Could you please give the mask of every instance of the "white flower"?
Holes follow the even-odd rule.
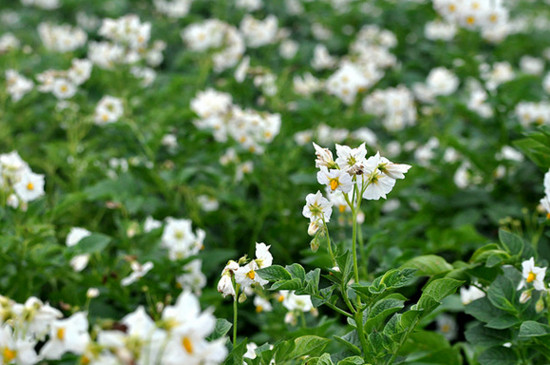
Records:
[[[130,285],[147,274],[155,265],[149,261],[142,265],[135,261],[131,262],[132,273],[128,277],[121,279],[121,285],[126,286]]]
[[[532,283],[535,289],[541,291],[545,290],[545,286],[544,279],[546,272],[546,268],[541,268],[535,266],[534,258],[532,257],[528,260],[522,262],[523,272],[522,270],[523,279],[520,283],[517,290],[521,289],[527,285]]]
[[[149,232],[155,229],[162,227],[162,222],[154,219],[152,216],[148,216],[145,221],[144,224],[144,232]]]
[[[390,161],[387,158],[380,156],[380,163],[377,168],[384,174],[389,177],[393,179],[403,179],[405,178],[404,174],[412,167],[406,164],[397,164]]]
[[[364,188],[363,198],[370,200],[378,200],[382,198],[386,199],[386,195],[392,190],[395,184],[396,180],[381,172],[378,167],[382,162],[382,161],[378,152],[375,156],[370,156],[365,165],[363,185],[367,187]]]
[[[44,195],[44,175],[36,174],[29,171],[22,175],[20,181],[15,184],[14,187],[15,192],[22,202],[28,202],[36,199]]]
[[[267,300],[263,298],[258,295],[256,295],[253,301],[253,303],[255,307],[257,313],[265,312],[269,312],[272,311],[272,306],[269,300]]]
[[[353,184],[351,175],[346,172],[342,170],[335,170],[337,169],[328,170],[325,166],[321,166],[320,170],[317,174],[317,179],[319,183],[327,186],[333,191],[338,190],[347,193],[351,191]]]
[[[320,191],[315,194],[308,194],[306,198],[306,204],[303,209],[302,213],[304,217],[308,218],[312,221],[323,220],[329,223],[332,212],[332,204],[330,201],[323,197]]]
[[[52,88],[52,92],[56,98],[61,99],[66,99],[70,98],[75,95],[77,89],[75,85],[71,82],[63,78],[59,78],[54,81]]]
[[[0,356],[2,360],[2,364],[7,364],[14,363],[22,365],[30,365],[38,363],[39,359],[34,349],[36,342],[30,337],[20,338],[13,335],[11,327],[7,326],[2,326],[0,329],[0,350],[1,348]]]
[[[272,265],[273,258],[271,253],[269,251],[270,246],[268,246],[264,243],[256,243],[256,249],[255,251],[256,257],[255,261],[259,268],[264,268],[268,267]]]
[[[109,123],[113,123],[119,120],[119,119],[124,113],[123,107],[122,100],[111,96],[106,95],[101,99],[96,107],[95,112],[94,119],[95,123],[99,125],[103,125]]]
[[[309,295],[296,295],[293,290],[284,294],[283,306],[290,311],[298,310],[304,312],[308,312],[313,309],[313,305],[311,299]]]
[[[222,272],[220,281],[218,283],[217,290],[225,297],[228,295],[235,297],[235,289],[233,285],[232,277],[239,268],[239,264],[231,259],[224,268]]]
[[[85,312],[79,312],[66,319],[58,320],[52,323],[50,331],[50,336],[49,340],[40,351],[40,355],[47,359],[56,360],[60,359],[65,352],[71,352],[77,354],[82,354],[90,341],[90,337],[88,333],[88,322]]]
[[[256,343],[251,342],[246,344],[247,349],[246,353],[242,356],[246,357],[244,358],[255,359],[257,356],[255,352],[255,349],[258,347]],[[244,364],[246,364],[245,362]]]
[[[361,166],[364,164],[367,151],[364,142],[357,148],[353,148],[353,149],[348,146],[336,144],[336,151],[338,158],[335,160],[341,170],[347,171],[353,174],[354,168]]]
[[[461,301],[463,305],[467,305],[476,300],[485,296],[485,292],[472,285],[473,286],[467,287],[469,288],[463,287],[460,288],[460,293]]]
[[[318,168],[324,166],[328,168],[336,168],[337,166],[336,162],[334,161],[332,153],[329,149],[320,147],[320,146],[313,142],[313,144],[315,151],[316,157],[317,157],[315,161],[316,165],[314,165]]]
[[[247,264],[238,268],[235,272],[235,281],[239,284],[244,288],[249,287],[256,283],[263,287],[268,281],[261,278],[256,272],[260,268],[254,260]]]

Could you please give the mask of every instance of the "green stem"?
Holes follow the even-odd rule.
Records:
[[[235,294],[233,306],[233,335],[233,347],[235,347],[237,343],[237,330],[238,310],[238,297],[240,286],[240,284],[236,284],[235,287]]]
[[[338,313],[350,318],[353,318],[353,315],[341,309],[335,305],[331,304],[333,303],[325,302],[324,304]]]

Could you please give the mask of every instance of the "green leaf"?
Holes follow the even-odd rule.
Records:
[[[413,258],[401,266],[401,268],[412,268],[417,270],[417,275],[426,276],[430,276],[445,273],[452,270],[453,266],[448,263],[445,259],[439,256],[433,255],[426,255]]]
[[[360,341],[355,330],[349,332],[345,335],[341,337],[337,336],[334,336],[335,340],[346,347],[348,350],[356,354],[361,355],[360,342]]]
[[[476,323],[465,331],[465,336],[468,342],[476,346],[498,346],[510,341],[512,337],[511,331],[507,330],[501,330],[493,329],[485,327],[482,323]]]
[[[393,294],[375,303],[370,309],[368,313],[367,320],[365,326],[365,331],[368,332],[377,327],[386,318],[390,315],[404,308],[404,304],[406,300],[406,298],[399,294]]]
[[[354,356],[352,357],[348,357],[339,361],[337,364],[338,365],[360,365],[365,364],[364,359],[359,356]]]
[[[213,333],[206,338],[210,341],[215,340],[224,336],[228,333],[232,326],[232,323],[231,323],[225,319],[217,319]]]
[[[334,363],[332,361],[330,354],[326,353],[325,353],[317,360],[316,364],[319,365],[334,365]]]
[[[423,292],[418,302],[413,308],[416,309],[424,310],[424,315],[430,312],[440,304],[442,299],[456,292],[456,290],[465,282],[449,278],[440,278],[442,279],[437,279],[430,282],[423,288]]]
[[[75,246],[68,247],[66,252],[71,255],[90,254],[103,251],[107,246],[111,240],[111,237],[100,233],[93,233],[89,236],[85,237],[78,242]]]
[[[289,359],[293,359],[300,358],[304,356],[315,356],[322,352],[328,344],[330,340],[322,337],[309,335],[300,337],[294,340],[295,347],[289,355]]]
[[[526,321],[521,324],[519,334],[520,337],[528,338],[535,337],[541,337],[550,335],[550,326],[548,325],[533,321]]]
[[[293,279],[297,278],[302,281],[306,280],[305,279],[306,274],[304,268],[300,265],[296,263],[291,264],[293,265],[288,265],[285,267],[286,269]]]
[[[303,288],[303,286],[302,282],[298,279],[293,279],[289,280],[283,280],[275,282],[270,288],[270,290],[298,290]]]
[[[270,281],[289,280],[291,279],[291,275],[281,266],[277,265],[273,265],[268,267],[260,269],[255,271],[262,279]]]
[[[223,364],[226,365],[242,365],[244,360],[243,359],[245,353],[246,353],[247,349],[246,344],[247,344],[247,340],[243,340],[233,348],[226,359]]]
[[[499,229],[499,238],[505,249],[512,255],[516,256],[520,256],[524,248],[524,243],[522,238],[514,234],[503,229]]]
[[[489,287],[487,291],[487,296],[491,303],[496,307],[510,313],[517,313],[518,311],[515,307],[513,303],[517,302],[515,297],[517,292],[516,287],[509,278],[501,274]]]
[[[504,347],[500,346],[498,347],[492,347],[484,351],[478,358],[478,362],[482,365],[517,365],[519,360],[514,350]]]

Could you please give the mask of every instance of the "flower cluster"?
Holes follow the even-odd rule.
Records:
[[[78,86],[82,84],[90,78],[92,67],[91,61],[84,59],[73,59],[72,62],[71,68],[67,70],[48,70],[37,75],[36,76],[37,81],[40,82],[37,89],[42,92],[51,92],[57,99],[65,99],[70,98],[75,95]]]
[[[245,51],[245,43],[242,35],[236,28],[220,20],[214,19],[208,19],[201,23],[192,24],[185,28],[181,33],[182,39],[191,50],[201,52],[214,49],[218,51],[213,54],[212,57],[214,64],[214,69],[219,72],[234,66],[238,63]]]
[[[272,266],[273,258],[269,250],[270,247],[264,243],[256,243],[256,251],[255,249],[256,258],[247,262],[246,256],[242,258],[237,262],[230,260],[222,271],[221,278],[218,284],[218,290],[223,296],[232,295],[235,299],[238,294],[238,289],[242,289],[245,293],[250,292],[255,286],[263,287],[268,281],[263,279],[256,274],[256,270]]]
[[[154,0],[154,5],[157,11],[166,15],[172,18],[181,18],[185,17],[188,13],[192,3],[192,0]]]
[[[121,99],[112,96],[106,95],[99,101],[95,109],[94,120],[95,124],[99,125],[103,125],[116,122],[120,119],[124,112],[123,104]]]
[[[238,106],[233,104],[231,95],[213,90],[212,88],[199,93],[191,102],[191,108],[201,119],[195,121],[195,125],[200,129],[212,129],[214,138],[219,142],[226,142],[229,136],[236,141],[245,149],[255,153],[263,153],[263,144],[270,143],[279,132],[281,123],[281,119],[279,114],[262,113],[248,109],[243,109]]]
[[[43,44],[47,49],[59,52],[68,52],[73,51],[83,46],[87,40],[87,35],[85,31],[77,27],[73,27],[69,25],[56,25],[48,23],[41,23],[38,27],[38,32]]]
[[[545,195],[540,201],[540,203],[547,214],[547,218],[550,219],[550,170],[545,174],[544,179],[544,191]]]
[[[363,28],[359,31],[354,42],[350,45],[350,55],[341,61],[337,71],[329,77],[326,83],[326,88],[329,93],[334,95],[341,99],[345,104],[352,104],[355,100],[357,94],[368,89],[381,79],[384,75],[384,69],[395,65],[396,61],[395,57],[388,50],[394,47],[397,43],[395,36],[389,31],[381,29],[374,25],[370,25]]]
[[[20,74],[16,71],[12,69],[8,69],[5,73],[6,82],[7,86],[7,91],[10,96],[12,101],[15,102],[20,101],[22,97],[33,89],[34,83]]]
[[[456,91],[459,84],[459,80],[455,74],[443,67],[438,67],[431,70],[426,80],[426,84],[420,83],[413,84],[413,89],[416,97],[421,101],[425,103],[434,103],[434,97],[450,95]]]
[[[102,68],[111,69],[117,64],[123,63],[128,64],[133,64],[144,59],[152,67],[158,66],[163,60],[162,53],[166,46],[164,42],[160,41],[154,42],[151,46],[149,45],[151,29],[151,24],[147,22],[141,22],[138,16],[133,14],[129,14],[117,19],[112,19],[108,18],[104,19],[98,33],[110,41],[90,42],[88,53],[88,58],[95,64]]]
[[[387,130],[392,131],[402,130],[405,126],[413,126],[416,122],[417,114],[412,93],[402,84],[395,88],[390,88],[383,90],[376,90],[364,99],[363,104],[363,111],[376,115],[380,117],[384,117],[383,124]]]
[[[528,288],[527,290],[523,291],[520,298],[520,302],[523,303],[527,302],[532,296],[532,290],[542,291],[546,295],[548,290],[544,281],[545,276],[547,268],[543,268],[535,266],[535,262],[533,256],[528,260],[522,262],[522,280],[518,286],[517,290],[521,290],[522,288],[532,286],[532,288]]]
[[[440,15],[444,17],[446,21],[457,24],[468,29],[480,29],[485,38],[492,41],[499,41],[505,38],[510,31],[508,20],[509,14],[508,9],[504,7],[502,0],[487,1],[483,0],[469,0],[465,1],[453,0],[433,0],[433,6]]]
[[[392,190],[397,179],[404,179],[404,174],[410,169],[411,165],[401,164],[395,164],[379,154],[366,158],[367,151],[364,143],[357,148],[336,144],[337,159],[334,160],[332,153],[329,149],[321,147],[313,143],[317,159],[315,160],[316,166],[319,170],[317,177],[318,182],[326,187],[328,194],[342,194],[350,209],[356,209],[356,204],[360,202],[361,197],[368,200],[378,200],[382,198],[386,199],[386,195]],[[309,194],[306,198],[306,204],[303,209],[303,215],[311,221],[308,231],[310,235],[314,234],[329,221],[332,211],[332,203],[321,195],[319,191],[315,194]]]
[[[203,243],[205,236],[205,232],[201,229],[197,229],[194,233],[192,230],[192,224],[191,220],[185,219],[177,219],[170,217],[166,218],[166,224],[163,230],[161,241],[162,241],[162,246],[168,249],[170,260],[177,260],[186,258],[197,254],[203,247]]]
[[[80,363],[93,365],[108,364],[135,363],[150,365],[158,363],[167,364],[220,364],[227,354],[224,337],[208,343],[205,337],[214,331],[216,321],[210,310],[202,312],[197,298],[186,290],[178,298],[175,305],[164,307],[159,321],[155,323],[141,306],[121,319],[120,322],[111,327],[96,328],[93,332],[93,339],[89,332],[89,325],[86,312],[78,312],[67,318],[62,319],[63,313],[34,297],[29,298],[23,305],[4,297],[0,297],[0,311],[1,315],[0,340],[1,356],[4,364],[13,363],[27,365],[36,364],[44,360],[60,360],[66,352],[80,356]]]
[[[0,154],[0,187],[7,198],[7,204],[14,208],[20,207],[25,210],[28,202],[35,200],[44,195],[44,175],[33,173],[29,166],[19,155],[16,151],[5,154]]]

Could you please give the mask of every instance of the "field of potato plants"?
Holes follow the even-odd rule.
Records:
[[[550,0],[0,0],[0,364],[161,365],[302,365],[479,364],[483,365],[546,364],[550,362],[550,283],[545,274],[550,261]]]

